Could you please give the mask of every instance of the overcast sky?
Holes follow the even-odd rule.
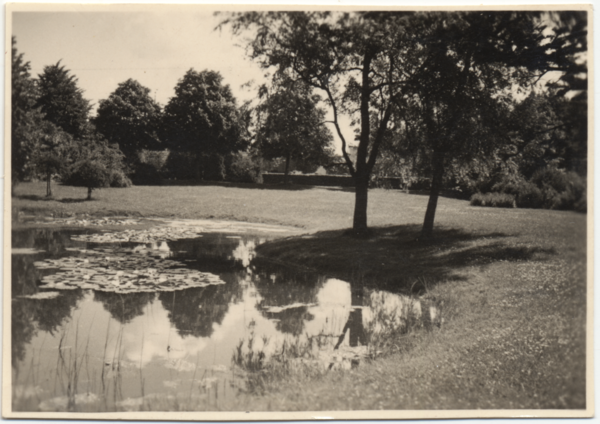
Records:
[[[246,57],[242,39],[232,35],[228,26],[221,31],[214,29],[225,16],[214,16],[212,9],[198,5],[176,6],[136,5],[127,7],[135,11],[108,12],[104,11],[82,12],[14,12],[12,22],[12,34],[16,36],[18,49],[31,64],[34,78],[43,71],[44,66],[55,64],[59,61],[78,78],[78,85],[84,92],[84,97],[91,101],[95,111],[99,101],[106,98],[116,89],[118,84],[132,77],[151,90],[153,96],[163,107],[174,94],[174,88],[177,83],[190,68],[200,71],[207,69],[220,72],[224,79],[224,83],[229,84],[240,106],[243,101],[255,99],[257,86],[266,81],[263,69]],[[355,137],[346,117],[341,117],[342,132],[349,143]],[[337,153],[341,153],[340,143],[332,125]],[[241,87],[250,81],[255,81],[251,87]]]
[[[117,88],[118,84],[131,77],[150,89],[154,98],[164,106],[174,94],[175,85],[191,67],[198,71],[206,69],[220,72],[224,79],[224,83],[230,86],[240,106],[243,101],[255,99],[258,85],[266,81],[263,70],[246,56],[242,39],[231,34],[230,27],[222,30],[214,30],[225,16],[214,16],[213,11],[199,7],[173,8],[167,10],[124,12],[14,12],[12,34],[16,36],[18,50],[31,64],[33,77],[43,72],[43,68],[59,61],[78,78],[78,85],[84,92],[84,97],[92,102],[95,111],[99,101],[106,98]],[[348,125],[349,119],[341,119],[346,140],[351,141],[354,135]],[[341,153],[341,146],[332,127],[337,151]],[[242,85],[253,82],[250,87]]]
[[[15,13],[13,19],[13,34],[17,39],[17,48],[31,64],[34,77],[42,72],[44,66],[54,64],[60,60],[77,78],[86,98],[96,104],[116,89],[118,84],[130,78],[136,79],[143,85],[151,89],[158,102],[164,105],[173,96],[176,83],[190,67],[200,71],[206,69],[219,71],[240,102],[254,97],[253,92],[240,86],[250,80],[262,81],[263,73],[256,64],[245,58],[244,48],[235,45],[240,41],[233,37],[228,29],[221,31],[213,30],[222,18],[213,16],[212,12],[197,10],[193,12],[189,10],[178,12],[174,10],[167,13],[137,12],[133,13],[101,13],[53,12],[48,13],[22,12]]]

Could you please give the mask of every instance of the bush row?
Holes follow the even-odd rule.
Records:
[[[515,197],[511,194],[501,193],[476,193],[471,197],[470,204],[473,206],[484,206],[495,207],[512,208],[516,207]]]
[[[222,181],[256,183],[262,182],[262,173],[265,166],[263,160],[246,153],[238,153],[226,155],[213,154],[209,155],[196,155],[187,153],[164,151],[154,151],[142,150],[138,155],[138,160],[134,167],[132,178],[135,185],[153,185],[160,184],[166,180],[175,180],[184,181],[189,180]]]
[[[490,193],[476,193],[471,198],[471,204],[475,206],[492,206],[507,207],[502,205],[501,198],[497,195],[507,195],[512,196],[516,206],[520,208],[542,208],[560,210],[573,210],[581,212],[587,212],[586,189],[586,181],[576,173],[568,172],[555,168],[545,168],[535,172],[529,181],[520,176],[508,176],[492,186]],[[489,203],[494,199],[496,204]]]

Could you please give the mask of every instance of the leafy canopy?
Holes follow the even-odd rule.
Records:
[[[89,130],[89,126],[88,117],[91,107],[88,100],[84,99],[82,90],[77,85],[77,78],[69,73],[65,67],[60,65],[60,60],[57,64],[44,67],[43,73],[39,75],[38,82],[40,93],[37,104],[45,115],[45,119],[52,123],[76,138],[82,138]]]
[[[158,136],[162,114],[160,106],[150,97],[150,89],[143,86],[137,81],[130,79],[119,84],[116,90],[106,99],[100,101],[97,114],[94,121],[97,130],[111,143],[116,143],[126,156],[132,160],[136,152],[142,149],[155,149],[160,143]]]
[[[248,146],[248,139],[245,125],[229,85],[224,85],[222,76],[217,72],[205,70],[201,72],[190,69],[178,83],[175,89],[175,96],[170,100],[165,108],[165,137],[168,146],[175,150],[187,151],[199,154],[225,154],[242,150]]]
[[[274,93],[266,94],[266,100],[258,106],[259,120],[256,137],[256,145],[263,157],[267,159],[286,158],[304,162],[312,162],[317,165],[325,161],[332,155],[331,146],[334,137],[325,125],[325,111],[318,107],[319,96],[313,94],[311,88],[305,84],[298,82],[278,87]]]

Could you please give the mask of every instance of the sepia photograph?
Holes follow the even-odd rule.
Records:
[[[450,7],[151,4],[14,4],[5,4],[4,249],[2,414],[4,418],[215,421],[551,417],[574,418],[594,416],[593,353],[593,214],[593,136],[592,5],[559,5]]]

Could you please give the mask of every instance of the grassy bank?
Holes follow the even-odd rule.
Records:
[[[436,220],[436,240],[427,244],[414,242],[426,209],[427,197],[377,189],[369,192],[369,223],[375,230],[374,237],[362,241],[343,236],[343,230],[351,225],[354,196],[352,191],[330,188],[211,185],[180,187],[133,187],[129,189],[106,189],[95,193],[96,201],[85,202],[85,189],[56,186],[54,200],[44,200],[44,183],[19,185],[12,208],[25,213],[64,215],[75,214],[225,219],[293,225],[307,230],[304,236],[275,240],[259,247],[259,254],[272,260],[312,268],[360,286],[397,291],[416,291],[444,301],[444,325],[439,329],[414,333],[397,342],[399,348],[382,358],[349,371],[266,379],[262,395],[241,397],[228,410],[392,409],[531,408],[559,409],[585,407],[586,214],[543,210],[476,208],[461,200],[440,198]]]

